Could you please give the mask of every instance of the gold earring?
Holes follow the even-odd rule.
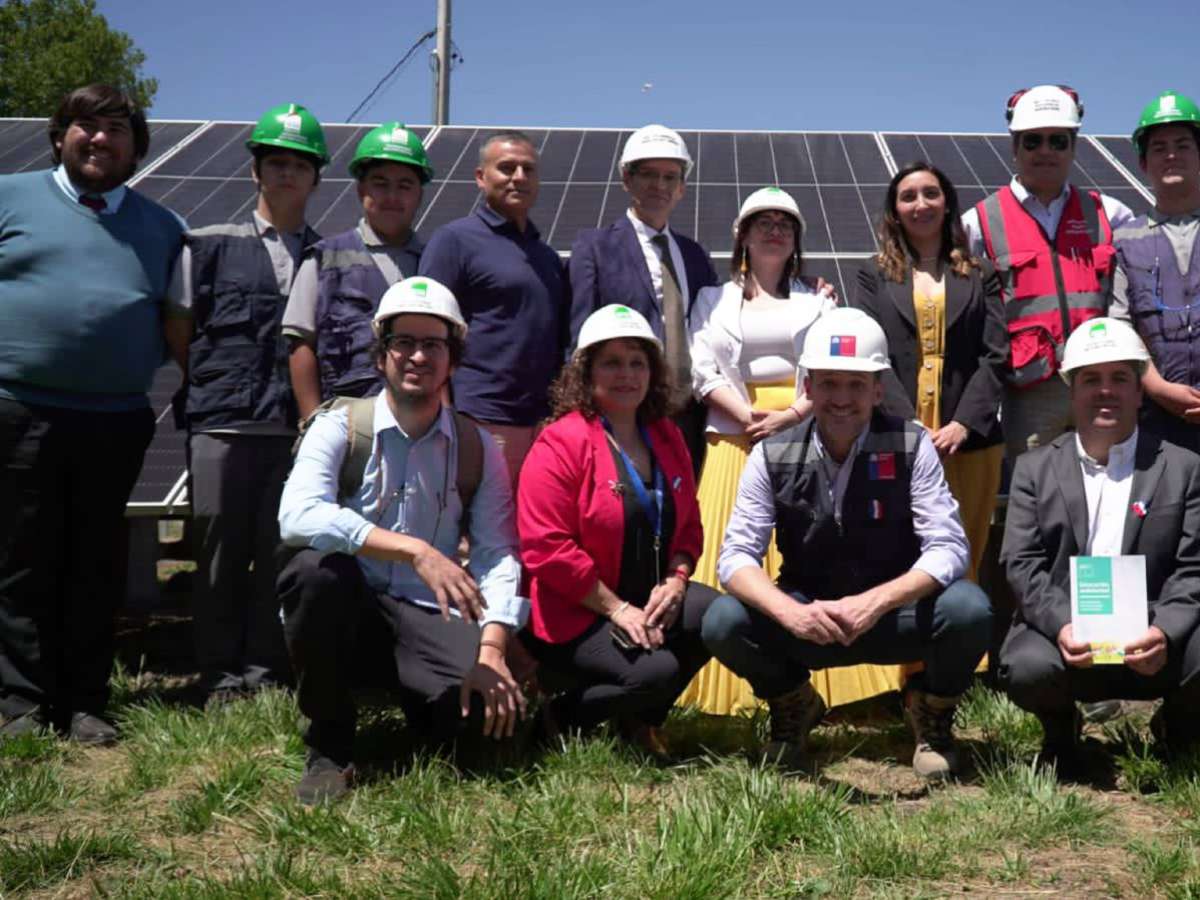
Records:
[[[747,274],[749,270],[748,261],[748,253],[744,252],[741,260],[740,267],[740,272],[743,276]]]

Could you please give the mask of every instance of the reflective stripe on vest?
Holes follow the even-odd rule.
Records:
[[[1010,384],[1022,388],[1047,379],[1057,371],[1063,345],[1070,332],[1081,323],[1106,312],[1113,267],[1112,233],[1098,194],[1088,191],[1087,198],[1071,186],[1053,243],[1030,213],[1019,202],[1008,185],[976,205],[987,253],[998,268],[1010,338]]]

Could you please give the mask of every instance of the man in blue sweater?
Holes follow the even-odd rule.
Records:
[[[184,228],[174,214],[124,186],[149,148],[146,118],[126,94],[106,85],[89,85],[69,93],[48,123],[55,170],[0,176],[0,740],[51,725],[82,743],[110,743],[117,733],[104,719],[113,654],[113,622],[124,588],[124,508],[155,426],[145,391],[164,356],[164,300]]]

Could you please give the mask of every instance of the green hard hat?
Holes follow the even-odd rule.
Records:
[[[267,111],[258,121],[246,145],[251,150],[259,146],[286,149],[318,157],[320,167],[328,163],[329,157],[322,128],[315,116],[304,107],[298,104],[289,103],[276,106]]]
[[[1132,135],[1132,139],[1139,152],[1143,151],[1142,140],[1146,132],[1152,127],[1165,124],[1178,123],[1188,124],[1200,130],[1200,109],[1191,98],[1173,91],[1166,91],[1144,108],[1137,128]]]
[[[402,122],[394,121],[384,123],[366,133],[358,144],[349,166],[350,173],[356,178],[360,177],[362,165],[369,160],[379,160],[409,165],[419,170],[422,183],[428,183],[434,176],[434,171],[428,160],[424,146],[417,134],[411,131]]]

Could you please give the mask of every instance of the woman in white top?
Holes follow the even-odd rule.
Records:
[[[798,388],[797,362],[808,328],[836,302],[800,279],[804,222],[794,198],[779,188],[769,187],[754,192],[745,201],[734,224],[734,246],[731,261],[731,280],[719,287],[704,288],[698,293],[690,317],[693,390],[707,408],[707,452],[697,492],[704,530],[703,551],[692,578],[719,590],[715,564],[751,445],[776,432],[795,425],[808,415],[810,403]],[[754,703],[750,687],[713,661],[700,674],[681,699],[714,713],[727,713]],[[780,558],[773,540],[763,565],[772,578],[778,574]]]

